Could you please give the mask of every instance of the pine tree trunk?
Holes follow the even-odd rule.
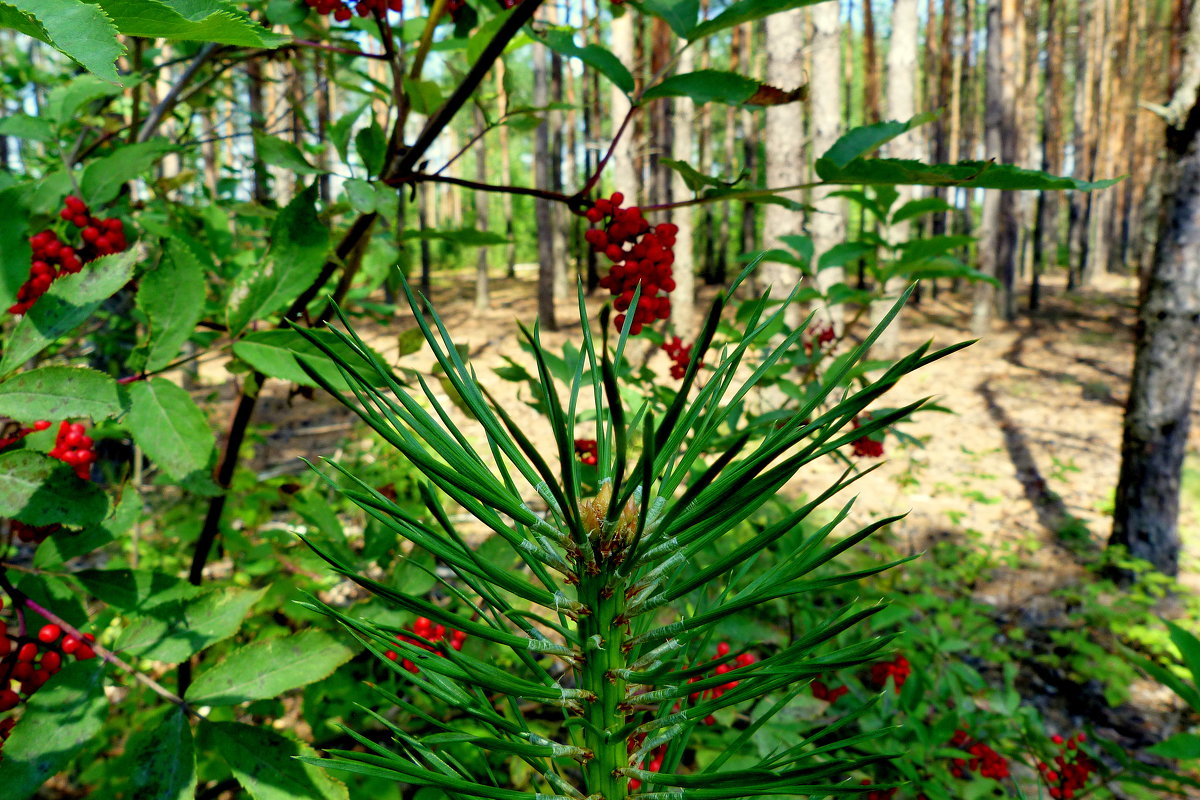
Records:
[[[1092,32],[1095,26],[1093,10],[1088,2],[1080,2],[1078,6],[1077,29],[1075,40],[1073,121],[1073,151],[1075,155],[1074,177],[1086,180],[1093,178],[1091,141],[1093,128],[1096,124],[1092,101],[1094,76],[1090,45]],[[1068,238],[1069,252],[1067,290],[1074,290],[1082,283],[1083,271],[1088,258],[1088,230],[1092,199],[1091,192],[1074,192],[1068,198]]]
[[[517,250],[513,218],[513,196],[508,193],[501,193],[501,208],[504,219],[505,233],[509,243],[505,246],[506,269],[505,274],[507,278],[514,279]],[[501,161],[501,180],[503,184],[511,186],[513,181],[508,125],[500,125],[498,132],[498,143]],[[494,71],[496,84],[498,112],[502,116],[508,112],[508,97],[505,81],[506,69],[504,59],[497,59]]]
[[[799,185],[803,179],[803,113],[801,104],[792,103],[768,108],[765,113],[766,184],[772,188]],[[766,42],[766,80],[770,85],[791,88],[803,82],[804,13],[801,8],[773,15],[767,19]],[[798,215],[776,204],[768,204],[764,212],[764,244],[766,249],[788,249],[779,237],[800,233]],[[764,262],[759,272],[772,297],[786,298],[800,280],[799,270],[785,264]],[[785,312],[786,324],[797,326],[802,318],[799,308],[793,303]],[[786,195],[799,200],[797,191]]]
[[[672,211],[671,221],[679,227],[674,253],[673,276],[676,286],[675,290],[671,295],[671,315],[676,332],[686,340],[690,340],[695,324],[695,280],[696,268],[694,252],[694,207],[685,207]],[[690,98],[680,97],[675,99],[673,113],[674,133],[670,158],[692,164],[692,132],[695,126],[696,108]],[[682,199],[691,195],[680,173],[671,170],[674,180],[673,194],[676,199]],[[690,48],[683,52],[678,63],[677,72],[684,73],[693,71],[692,52]]]
[[[863,23],[864,71],[864,113],[866,125],[880,121],[880,92],[879,79],[880,71],[876,45],[876,36],[874,18],[873,0],[863,0]]]
[[[553,210],[550,201],[538,197],[534,202],[535,209],[537,246],[539,263],[537,295],[538,299],[538,315],[542,327],[548,330],[558,330],[555,316],[556,276],[559,266],[556,262]],[[536,187],[550,188],[553,179],[550,164],[550,122],[544,117],[536,130],[534,159]],[[549,103],[549,70],[547,48],[534,44],[534,106],[543,107]]]
[[[629,124],[614,147],[608,168],[616,191],[622,192],[631,204],[637,202],[642,188],[634,162],[634,126]],[[629,68],[636,78],[634,13],[627,8],[619,15],[614,17],[611,27],[612,41],[610,49],[618,60]],[[630,112],[631,106],[629,99],[622,91],[614,86],[610,93],[611,135],[616,136]]]
[[[1045,68],[1042,137],[1042,170],[1055,175],[1063,174],[1062,126],[1062,105],[1055,99],[1063,97],[1062,62],[1062,45],[1063,29],[1058,0],[1046,0],[1046,21]],[[1057,264],[1059,233],[1059,210],[1061,193],[1043,191],[1038,194],[1036,225],[1034,240],[1034,263],[1029,302],[1030,310],[1036,310],[1040,303],[1040,274]]]
[[[837,3],[819,3],[811,9],[814,35],[811,47],[813,66],[812,73],[818,88],[812,95],[811,103],[813,152],[818,157],[829,149],[841,134],[841,81],[828,79],[839,74],[841,64],[839,7]],[[809,227],[816,254],[821,254],[845,240],[845,207],[842,198],[821,197],[813,202],[817,213],[811,214]],[[845,282],[844,268],[840,266],[820,271],[816,275],[817,288],[826,293],[834,284]],[[843,304],[828,306],[822,304],[818,308],[819,317],[831,324],[840,336],[844,324]]]
[[[1157,569],[1171,576],[1178,573],[1180,542],[1177,526],[1180,478],[1190,425],[1192,396],[1200,361],[1200,239],[1200,83],[1188,81],[1179,89],[1189,113],[1180,130],[1171,130],[1168,139],[1171,181],[1165,227],[1157,245],[1153,268],[1142,285],[1133,374],[1126,410],[1120,474],[1116,493],[1113,526],[1109,546],[1122,545],[1134,556],[1149,561]],[[1187,61],[1200,64],[1200,3],[1191,11]]]
[[[477,247],[475,307],[479,310],[487,309],[490,303],[489,290],[489,247]],[[490,193],[481,191],[475,193],[476,222],[475,229],[485,233],[489,228],[489,209]],[[488,183],[486,137],[481,137],[473,146],[476,152],[476,180],[481,183]],[[486,123],[482,110],[476,106],[475,111],[476,123],[482,131]]]

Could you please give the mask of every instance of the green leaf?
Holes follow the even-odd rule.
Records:
[[[896,210],[893,214],[891,222],[897,224],[924,214],[955,210],[953,206],[939,197],[927,197],[909,201]]]
[[[59,278],[22,318],[11,335],[0,361],[0,375],[12,371],[60,337],[68,333],[92,315],[102,302],[123,287],[131,279],[133,266],[138,257],[136,250],[132,249],[121,253],[103,257],[87,264],[81,272]]]
[[[1176,759],[1193,759],[1200,758],[1200,735],[1182,732],[1173,735],[1165,740],[1147,748],[1146,752],[1160,757]]]
[[[103,691],[104,662],[100,658],[68,664],[49,682],[29,699],[21,717],[4,746],[4,757],[0,764],[0,781],[6,800],[22,800],[32,796],[50,778],[70,764],[77,753],[99,733],[107,716],[110,704]]]
[[[413,110],[420,114],[431,115],[443,104],[444,100],[441,90],[437,83],[431,80],[414,80],[406,76],[403,81],[403,87],[410,100]]]
[[[156,138],[148,141],[122,146],[110,155],[90,162],[84,170],[80,183],[81,198],[91,206],[99,207],[107,204],[116,198],[122,184],[146,172],[168,152],[175,148],[165,138]]]
[[[647,90],[642,97],[647,100],[665,97],[684,96],[689,97],[698,104],[713,102],[719,102],[731,105],[742,105],[755,95],[761,84],[754,79],[726,71],[709,69],[694,72],[672,75]]]
[[[17,113],[0,120],[0,135],[12,136],[33,141],[46,142],[51,141],[54,137],[53,127],[48,120],[40,117],[35,117],[22,113]]]
[[[0,384],[0,415],[27,422],[38,420],[56,420],[66,418],[87,417],[97,421],[115,415],[123,408],[117,383],[111,376],[84,367],[48,366],[20,373]]]
[[[660,159],[659,163],[671,168],[680,174],[690,191],[695,192],[706,186],[721,188],[730,188],[736,185],[741,180],[730,182],[724,181],[718,178],[703,174],[685,162],[671,159]]]
[[[259,158],[266,164],[278,167],[299,174],[317,174],[324,171],[310,164],[297,145],[278,137],[255,131],[253,135],[255,145]]]
[[[343,185],[351,205],[357,211],[364,214],[375,211],[378,199],[374,184],[368,181],[357,179],[347,179]]]
[[[98,0],[99,5],[110,15],[121,33],[134,36],[208,42],[235,46],[275,48],[291,38],[273,33],[255,21],[237,4],[223,0]]]
[[[369,100],[339,117],[329,128],[330,139],[333,143],[342,161],[347,161],[347,151],[349,138],[352,128],[362,113],[370,104]]]
[[[355,136],[355,143],[357,152],[367,170],[369,175],[378,175],[383,168],[386,151],[386,137],[382,128],[376,120],[372,119],[370,124],[357,132]]]
[[[267,587],[255,590],[226,587],[214,588],[194,599],[174,601],[155,606],[144,615],[133,619],[117,640],[114,649],[125,652],[135,657],[151,659],[171,664],[178,663],[203,649],[236,633],[249,610],[267,592]]]
[[[664,20],[677,36],[687,39],[696,26],[699,14],[699,0],[642,0],[641,6],[642,10]]]
[[[64,85],[57,86],[49,92],[43,115],[60,127],[75,120],[80,107],[87,103],[100,98],[118,94],[122,91],[120,87],[89,74],[82,74]]]
[[[1191,673],[1195,684],[1200,687],[1200,640],[1193,634],[1174,623],[1169,621],[1165,621],[1169,631],[1170,638],[1179,650],[1185,664]]]
[[[303,369],[297,359],[297,355],[302,355],[307,363],[314,368],[334,386],[344,391],[349,388],[333,361],[309,340],[292,330],[272,330],[249,334],[233,346],[234,354],[268,376],[306,386],[317,386],[316,382]],[[383,385],[384,381],[377,375],[371,365],[329,331],[315,330],[309,332],[342,356],[344,365],[373,385]]]
[[[159,572],[121,568],[117,569],[87,569],[74,573],[73,577],[92,595],[108,605],[126,613],[142,612],[162,603],[184,599],[191,599],[201,594],[203,590],[194,586],[185,579]]]
[[[203,266],[187,246],[177,240],[169,240],[166,252],[157,267],[146,272],[139,280],[137,304],[149,320],[149,334],[145,370],[153,372],[167,366],[178,356],[182,346],[192,334],[204,310],[205,290],[205,272]]]
[[[112,21],[99,6],[77,0],[5,0],[0,6],[0,27],[13,28],[50,44],[102,79],[115,83],[120,83],[115,66],[115,61],[127,51],[116,38],[117,32]]]
[[[153,378],[130,385],[130,409],[125,422],[134,439],[150,459],[158,465],[167,476],[176,481],[182,481],[196,473],[206,473],[214,457],[215,438],[207,419],[186,390],[163,378]]]
[[[291,690],[325,678],[354,655],[355,651],[327,633],[315,629],[296,634],[256,642],[230,654],[198,676],[188,691],[186,699],[196,705],[231,705],[252,700],[273,698]]]
[[[298,194],[277,216],[272,226],[270,260],[265,268],[253,270],[251,275],[235,286],[229,301],[230,309],[228,319],[230,332],[240,332],[253,320],[262,318],[284,307],[317,278],[323,266],[329,240],[329,232],[318,216],[315,207],[318,186],[315,182]]]
[[[210,741],[225,760],[239,782],[254,800],[348,800],[349,796],[345,786],[329,777],[324,771],[312,765],[296,761],[296,756],[315,757],[316,753],[309,746],[295,741],[271,729],[232,722],[200,723],[204,738]]]
[[[80,531],[60,530],[39,545],[34,556],[34,566],[45,569],[56,570],[73,558],[89,553],[96,549],[125,535],[140,518],[142,510],[142,499],[136,490],[130,486],[125,486],[113,514],[98,523],[90,525]]]
[[[712,19],[701,23],[690,30],[685,36],[690,42],[727,28],[766,17],[780,12],[812,5],[824,0],[737,0],[726,7],[722,12]]]
[[[938,116],[936,112],[919,114],[908,121],[882,121],[877,123],[855,127],[845,133],[819,158],[818,162],[825,161],[838,168],[843,168],[855,159],[868,154],[890,141],[916,127],[932,120]]]
[[[540,39],[547,47],[565,56],[576,58],[601,73],[628,96],[635,88],[634,78],[624,64],[610,51],[596,44],[589,44],[581,48],[576,44],[573,30],[562,28],[549,28]]]
[[[4,312],[15,300],[20,287],[29,277],[32,252],[28,237],[28,210],[25,199],[29,184],[14,186],[0,191],[0,219],[5,220],[5,224],[0,226],[0,312]]]
[[[979,161],[965,161],[954,164],[929,165],[918,161],[897,159],[869,159],[857,158],[840,167],[832,161],[823,158],[816,161],[816,172],[825,183],[846,184],[926,185],[1009,190],[1095,190],[1110,187],[1122,179],[1107,179],[1090,182],[1070,177],[1060,177],[1011,165]]]
[[[20,450],[0,454],[0,516],[14,518],[31,525],[49,525],[59,523],[79,526],[100,522],[108,513],[108,497],[96,485],[78,478],[70,467],[58,460],[30,450]]]
[[[191,730],[187,714],[179,706],[171,706],[166,709],[161,722],[152,729],[142,731],[133,737],[127,749],[128,762],[132,769],[130,777],[134,796],[139,800],[192,800],[195,796],[197,780],[195,754]]]

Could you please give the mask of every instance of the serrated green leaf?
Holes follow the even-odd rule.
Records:
[[[69,765],[77,753],[98,734],[107,716],[110,704],[103,691],[104,662],[99,659],[69,663],[44,687],[28,700],[20,720],[5,743],[3,759],[0,763],[0,781],[6,800],[22,800],[32,796],[51,777]]]
[[[677,36],[687,39],[696,26],[699,14],[699,0],[642,0],[641,6],[643,11],[663,19]]]
[[[86,264],[81,272],[59,278],[23,317],[9,339],[0,362],[0,375],[12,371],[60,337],[68,333],[92,315],[102,302],[124,286],[131,279],[133,266],[139,254],[133,249],[124,252],[104,257]]]
[[[152,165],[175,147],[163,137],[146,141],[122,146],[111,154],[91,162],[85,167],[80,183],[80,190],[83,200],[91,206],[104,206],[116,197],[122,184],[148,171]]]
[[[208,42],[233,46],[274,48],[288,41],[290,37],[278,35],[254,21],[244,10],[233,3],[222,0],[96,0],[112,19],[121,33],[134,36]]]
[[[160,723],[135,735],[127,748],[128,762],[132,768],[130,779],[134,797],[138,800],[192,800],[195,796],[197,780],[195,752],[188,715],[179,706],[170,706],[166,710]]]
[[[355,136],[355,144],[357,153],[370,175],[378,175],[384,166],[383,162],[386,154],[386,137],[382,128],[373,117],[369,125],[359,130]]]
[[[0,135],[12,136],[18,138],[41,142],[51,141],[54,137],[53,127],[49,121],[41,117],[36,117],[21,113],[17,113],[0,120]]]
[[[324,171],[309,163],[307,159],[296,144],[278,137],[255,131],[253,135],[256,148],[259,157],[266,164],[279,167],[285,170],[299,174],[317,174]]]
[[[205,274],[203,266],[187,246],[174,239],[167,244],[165,255],[156,268],[147,271],[139,280],[137,304],[150,321],[145,369],[151,373],[167,366],[178,356],[181,348],[192,334],[204,310],[205,290]]]
[[[82,74],[65,84],[54,88],[49,92],[43,115],[59,127],[75,120],[80,107],[93,100],[121,93],[122,89],[112,83],[103,80],[91,74]]]
[[[920,114],[907,121],[899,121],[891,120],[855,127],[843,134],[818,160],[828,162],[839,168],[843,168],[855,159],[873,152],[883,145],[912,129],[935,119],[937,112]]]
[[[120,83],[114,62],[127,51],[117,40],[117,30],[112,21],[99,6],[77,0],[5,0],[0,6],[0,26],[14,28],[50,44],[100,78],[116,84]],[[25,21],[19,21],[14,15],[25,17]]]
[[[315,629],[292,635],[256,642],[228,655],[198,676],[188,691],[186,699],[196,705],[230,705],[253,700],[271,698],[326,677],[353,656],[355,651],[330,634]]]
[[[924,214],[941,212],[954,210],[954,206],[939,197],[917,198],[904,204],[893,213],[891,223],[896,224]]]
[[[1081,190],[1088,191],[1106,188],[1118,182],[1123,178],[1086,181],[1077,178],[1056,176],[1011,165],[980,161],[964,161],[957,164],[942,164],[932,165],[913,160],[856,158],[839,167],[834,161],[823,158],[816,161],[816,171],[823,182],[834,184],[927,185],[1007,190]]]
[[[203,591],[182,578],[158,572],[157,571],[123,569],[87,569],[74,573],[73,577],[92,595],[108,605],[126,613],[138,613],[165,602],[192,599]]]
[[[134,618],[116,641],[114,649],[134,656],[170,663],[178,663],[203,649],[236,633],[249,610],[267,592],[267,587],[255,590],[226,587],[211,589],[195,599],[167,602],[150,609],[145,615]]]
[[[229,300],[229,328],[232,333],[240,333],[252,320],[261,319],[284,307],[317,278],[323,266],[329,240],[329,232],[318,216],[315,207],[318,186],[315,182],[298,194],[277,216],[272,226],[269,260],[265,268],[255,267],[235,287]]]
[[[142,499],[134,488],[125,486],[113,514],[98,523],[91,524],[78,531],[67,529],[60,530],[40,544],[34,555],[34,566],[45,569],[56,569],[71,559],[88,553],[126,534],[140,518],[142,510]]]
[[[562,28],[548,28],[540,39],[549,48],[563,55],[579,59],[585,64],[597,70],[628,96],[635,90],[635,81],[628,69],[612,52],[596,44],[589,44],[581,48],[576,44],[573,30]]]
[[[334,386],[346,390],[348,386],[332,360],[311,342],[293,330],[273,330],[251,333],[235,344],[233,348],[234,354],[259,371],[271,377],[302,385],[316,387],[316,383],[302,368],[296,357],[300,355]],[[328,331],[317,330],[310,332],[343,357],[344,365],[374,385],[383,385],[383,381],[368,363]]]
[[[815,4],[825,0],[738,0],[729,5],[717,16],[694,27],[686,36],[690,42],[734,26],[766,17],[778,13]]]
[[[108,511],[108,497],[96,485],[78,478],[70,467],[58,460],[30,450],[20,450],[0,454],[0,516],[14,518],[31,525],[67,524],[76,526],[97,523],[105,517]]]
[[[649,88],[643,95],[644,99],[649,100],[663,97],[686,96],[698,104],[713,102],[719,102],[731,105],[740,105],[745,103],[760,89],[760,82],[748,77],[722,70],[709,69],[669,76],[658,84]]]
[[[108,375],[84,367],[49,366],[19,373],[0,384],[0,414],[24,422],[80,417],[88,417],[96,421],[115,415],[123,408],[116,380]]]
[[[206,740],[210,741],[225,760],[239,782],[254,800],[348,800],[349,795],[344,785],[334,780],[317,767],[297,761],[296,756],[315,758],[315,750],[270,729],[233,722],[210,723],[203,722],[202,732]]]
[[[137,382],[129,387],[130,409],[125,422],[134,439],[147,455],[171,479],[181,481],[196,473],[206,473],[214,457],[215,438],[207,419],[186,390],[163,378],[153,378]]]

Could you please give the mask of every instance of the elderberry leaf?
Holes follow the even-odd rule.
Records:
[[[123,408],[116,381],[106,374],[84,367],[50,366],[19,373],[0,384],[0,414],[25,422],[38,420],[83,417],[102,419],[116,414]]]
[[[827,184],[861,184],[953,186],[972,188],[1008,190],[1075,190],[1088,191],[1102,189],[1113,185],[1124,178],[1087,181],[1071,177],[1059,176],[1006,164],[982,161],[962,161],[956,164],[927,164],[914,160],[882,158],[878,159],[855,158],[841,167],[830,159],[822,158],[815,163],[816,174]]]
[[[300,365],[297,358],[302,357],[306,363],[334,386],[344,391],[349,388],[333,359],[304,337],[292,330],[273,330],[250,333],[232,347],[234,354],[258,371],[271,377],[301,385],[317,387],[317,383]],[[314,330],[309,332],[338,354],[342,367],[361,377],[371,385],[380,386],[385,383],[375,372],[371,365],[329,331]]]
[[[180,481],[198,473],[206,473],[214,457],[215,437],[205,416],[186,390],[163,378],[152,378],[145,381],[136,382],[129,387],[130,409],[126,419],[127,426],[134,439],[152,461],[171,479]]]
[[[170,364],[178,355],[182,346],[192,334],[204,310],[205,290],[205,269],[190,249],[179,240],[172,239],[167,245],[165,256],[155,268],[148,271],[140,278],[136,303],[149,320],[149,333],[145,369],[150,372],[156,371]]]
[[[642,10],[660,18],[665,21],[675,34],[687,39],[696,26],[699,14],[699,0],[642,0],[641,6]]]
[[[58,460],[30,450],[20,450],[0,454],[0,517],[10,517],[31,525],[47,525],[58,524],[83,525],[99,522],[108,513],[108,499],[104,492],[96,485],[78,478],[70,467]]]
[[[12,136],[33,141],[46,142],[51,141],[54,137],[53,127],[49,121],[41,117],[36,117],[22,113],[17,113],[0,120],[0,135]]]
[[[0,781],[6,800],[22,800],[32,796],[52,776],[69,765],[78,751],[98,734],[107,716],[110,705],[103,691],[104,662],[98,658],[65,665],[48,684],[29,698],[18,725],[14,727],[4,747],[4,757],[0,764]]]
[[[29,210],[26,206],[26,194],[31,185],[23,184],[0,190],[0,219],[5,220],[5,224],[0,226],[0,312],[12,305],[22,284],[30,276],[31,248],[28,236],[28,220]]]
[[[124,252],[100,258],[86,264],[81,272],[58,278],[21,319],[9,338],[0,363],[0,375],[12,371],[53,342],[71,331],[91,316],[103,301],[121,289],[130,279],[138,254],[134,248]]]
[[[596,44],[588,44],[582,48],[577,45],[574,38],[574,31],[562,28],[547,29],[539,40],[549,48],[563,55],[578,59],[602,74],[627,95],[631,94],[635,88],[634,78],[624,64],[610,51]]]
[[[114,645],[114,649],[141,658],[147,658],[171,664],[178,663],[203,649],[236,633],[251,608],[267,592],[267,586],[256,590],[222,587],[212,589],[193,599],[168,602],[158,605],[132,620]]]
[[[91,552],[125,535],[140,518],[143,510],[142,499],[134,488],[128,485],[123,488],[120,498],[112,515],[97,523],[87,525],[81,530],[62,529],[42,542],[34,554],[34,564],[37,568],[56,570],[71,559]]]
[[[750,100],[758,91],[762,84],[752,78],[725,71],[710,69],[670,76],[646,91],[643,96],[645,100],[667,97],[684,96],[691,98],[697,104],[717,102],[733,105],[741,105]]]
[[[186,700],[196,705],[232,705],[247,701],[276,697],[286,692],[324,678],[352,657],[355,651],[328,633],[316,629],[257,642],[235,651],[198,676],[188,691]]]
[[[98,0],[98,4],[111,16],[120,32],[126,35],[192,41],[199,41],[246,47],[274,48],[289,41],[290,37],[273,33],[255,21],[236,4],[225,0]]]
[[[194,586],[185,579],[163,573],[145,570],[119,569],[88,569],[74,573],[73,577],[92,595],[108,605],[126,613],[141,612],[165,602],[193,598],[201,594],[202,590]]]
[[[317,174],[324,171],[309,163],[297,145],[278,137],[255,131],[253,137],[258,155],[264,163],[274,166],[299,174]]]
[[[179,706],[169,706],[158,725],[136,733],[127,748],[126,762],[129,766],[133,795],[140,800],[189,800],[195,796],[197,779],[195,754],[190,724],[186,713]]]
[[[114,62],[127,51],[118,41],[112,19],[97,5],[76,0],[5,0],[0,6],[0,28],[11,28],[51,45],[76,61],[86,69],[104,80],[120,84]]]
[[[270,729],[234,722],[201,722],[200,733],[206,743],[213,745],[227,763],[238,781],[254,800],[348,800],[349,796],[345,785],[328,776],[323,770],[311,764],[299,762],[297,756],[315,759],[316,753],[312,748]]]
[[[175,149],[167,139],[159,137],[148,141],[135,143],[121,147],[109,155],[90,162],[84,170],[80,182],[80,192],[84,201],[90,206],[97,207],[104,206],[116,198],[121,186],[133,176],[148,172],[153,165],[167,153]]]
[[[694,27],[685,35],[688,40],[693,41],[731,27],[763,18],[774,14],[815,4],[824,0],[739,0],[730,4],[717,16]]]

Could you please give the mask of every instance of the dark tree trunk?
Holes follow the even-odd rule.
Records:
[[[1134,556],[1148,561],[1168,576],[1178,574],[1180,542],[1177,526],[1181,470],[1187,442],[1193,389],[1200,364],[1200,101],[1194,104],[1182,130],[1173,130],[1168,138],[1168,149],[1173,161],[1166,222],[1156,248],[1153,267],[1143,280],[1132,381],[1125,416],[1121,463],[1110,546],[1122,545]]]

